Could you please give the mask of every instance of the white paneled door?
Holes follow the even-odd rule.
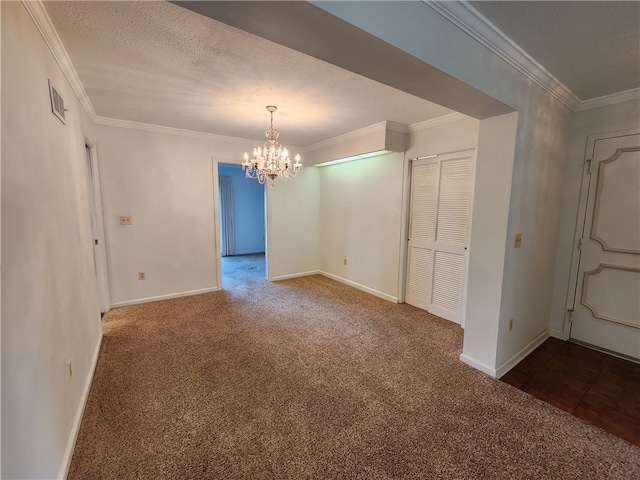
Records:
[[[462,324],[462,308],[466,275],[469,217],[472,194],[472,176],[474,161],[474,150],[438,155],[434,158],[412,161],[412,168],[406,290],[406,302],[456,323]]]
[[[630,134],[607,138],[601,138],[594,141],[588,176],[589,181],[583,229],[580,242],[580,256],[570,338],[640,360],[640,134]]]

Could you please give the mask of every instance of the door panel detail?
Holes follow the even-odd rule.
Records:
[[[640,300],[638,296],[640,292],[640,268],[626,267],[600,264],[597,269],[585,272],[583,282],[581,303],[592,311],[593,316],[600,319],[640,328]],[[636,302],[626,300],[636,298]]]
[[[573,311],[570,335],[575,340],[617,353],[624,356],[640,360],[640,134],[633,132],[624,132],[617,135],[599,135],[590,140],[587,155],[591,154],[591,160],[584,174],[585,187],[581,197],[583,212],[583,225],[579,225],[576,235],[581,238],[578,260],[575,272],[575,294],[569,308]]]
[[[640,253],[640,197],[632,192],[639,192],[640,174],[640,147],[638,148],[620,148],[610,159],[601,162],[598,175],[595,204],[591,234],[591,238],[599,242],[605,251],[611,251],[633,253]],[[622,224],[626,228],[619,228]]]

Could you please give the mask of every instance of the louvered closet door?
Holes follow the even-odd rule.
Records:
[[[412,173],[406,302],[456,323],[461,323],[467,258],[468,231],[472,181],[473,151],[465,151],[413,162]]]

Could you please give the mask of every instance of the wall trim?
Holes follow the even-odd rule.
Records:
[[[253,140],[219,135],[176,128],[98,116],[62,42],[46,11],[42,0],[22,0],[23,5],[31,17],[68,81],[86,113],[92,122],[96,124],[148,131],[167,134],[180,135],[193,138],[201,138],[217,140],[237,144],[253,143]]]
[[[422,0],[429,6],[524,75],[574,111],[580,111],[623,102],[634,99],[640,98],[640,88],[582,101],[534,59],[465,1],[457,2],[434,2]],[[44,7],[42,0],[31,1],[22,0],[23,5],[31,17],[75,93],[87,115],[93,123],[198,138],[214,139],[231,143],[243,144],[252,140],[193,131],[176,128],[98,116],[76,71]],[[454,113],[415,124],[408,127],[396,122],[385,121],[305,147],[298,147],[303,153],[358,137],[385,127],[394,131],[405,132],[421,130],[460,119],[451,117],[465,115]]]
[[[624,102],[634,100],[640,100],[640,87],[604,96],[591,99],[581,102],[575,110],[578,111],[582,111],[600,107]]]
[[[525,76],[544,89],[562,103],[573,110],[580,104],[579,98],[533,58],[502,32],[485,17],[476,10],[466,1],[458,2],[424,2],[430,7],[436,11]]]
[[[221,135],[210,133],[195,131],[140,122],[97,116],[94,120],[95,124],[99,125],[139,130],[156,133],[175,135],[193,138],[198,138],[221,141],[228,143],[244,145],[252,144],[259,140],[246,139]]]
[[[640,88],[582,101],[568,88],[478,11],[474,9],[472,3],[468,1],[453,1],[438,2],[423,0],[423,2],[477,41],[482,45],[550,94],[573,111],[580,111],[623,102],[640,96]]]
[[[484,364],[463,353],[462,353],[459,358],[462,362],[494,378],[497,378],[495,369]]]
[[[88,398],[94,375],[97,364],[102,343],[103,335],[102,330],[100,325],[99,337],[92,360],[91,366],[88,373],[80,401],[76,413],[69,437],[62,461],[58,476],[61,479],[66,479],[68,474],[77,439],[80,429],[81,423]]]
[[[97,117],[93,106],[66,51],[47,13],[41,0],[35,1],[22,0],[23,5],[31,17],[57,62],[70,84],[86,113],[93,123]]]
[[[361,137],[368,134],[386,130],[386,121],[382,121],[377,123],[343,134],[307,146],[301,149],[302,152],[306,152],[341,143],[348,140]]]
[[[279,281],[313,275],[321,274],[322,272],[318,270],[314,270],[312,271],[302,272],[298,273],[278,276],[274,277],[269,280],[274,282]]]
[[[502,364],[496,369],[496,378],[500,378],[514,367],[525,358],[546,340],[550,337],[550,328],[546,328],[527,345]]]
[[[117,308],[125,306],[137,305],[139,304],[148,303],[165,300],[182,297],[196,295],[218,291],[223,289],[219,287],[211,287],[209,288],[201,289],[189,291],[179,292],[171,294],[161,295],[157,296],[140,298],[121,302],[112,303],[110,308]]]
[[[447,124],[459,121],[470,118],[472,118],[468,116],[458,112],[454,112],[443,116],[412,124],[408,126],[408,130],[410,133],[414,133],[432,128],[436,126]]]
[[[562,331],[554,329],[550,329],[549,333],[550,337],[551,337],[565,341],[568,340],[568,335],[566,334]]]
[[[387,130],[402,133],[408,133],[409,131],[408,126],[404,124],[388,120],[386,122],[385,120]]]
[[[353,281],[332,274],[324,271],[319,271],[320,274],[326,277],[345,284],[355,288],[393,303],[398,303],[397,297],[384,293]]]

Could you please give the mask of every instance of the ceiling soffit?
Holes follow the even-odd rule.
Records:
[[[415,96],[478,119],[486,118],[514,111],[510,107],[370,34],[361,30],[307,2],[219,1],[214,2],[180,1],[173,3],[221,22],[340,67]]]

